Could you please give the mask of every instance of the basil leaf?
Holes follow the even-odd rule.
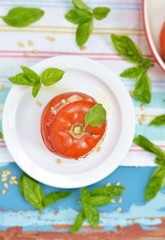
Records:
[[[21,177],[20,177],[18,182],[19,190],[23,197],[24,197],[24,192],[23,185],[23,181],[24,173],[22,173]]]
[[[141,64],[140,65],[142,68],[143,66],[143,69],[147,71],[149,68],[153,66],[153,64],[150,58],[144,58]]]
[[[133,142],[144,149],[152,153],[156,154],[157,157],[161,158],[165,158],[165,152],[160,148],[156,145],[150,141],[145,137],[141,135],[138,135],[138,136],[134,138]]]
[[[20,73],[12,77],[8,78],[11,82],[18,85],[33,86],[35,85],[34,82],[29,79],[25,74],[26,73]]]
[[[3,135],[1,131],[0,134],[0,139],[3,139]]]
[[[87,188],[82,188],[81,191],[81,196],[82,202],[84,202],[88,201],[89,197],[90,199],[91,194],[89,189]]]
[[[159,126],[165,125],[165,114],[163,115],[161,115],[154,118],[149,124],[150,127],[152,125]]]
[[[63,76],[65,72],[64,71],[57,68],[49,68],[45,70],[41,75],[41,81],[45,86],[49,86],[57,82],[62,79]]]
[[[135,98],[143,103],[150,103],[151,99],[151,83],[150,79],[147,74],[146,72],[142,72],[137,79],[136,82],[134,90],[134,94]]]
[[[15,7],[8,12],[7,16],[2,17],[3,20],[9,25],[13,27],[25,27],[37,21],[44,15],[44,11],[38,8],[31,8],[19,7]]]
[[[97,7],[93,9],[93,14],[95,18],[95,19],[100,20],[104,19],[106,17],[110,11],[110,9],[106,7]]]
[[[112,34],[111,35],[111,39],[116,50],[116,51],[128,61],[133,63],[137,63],[137,64],[142,62],[143,61],[143,57],[141,51],[135,43],[127,36],[121,35],[123,36]]]
[[[77,8],[82,9],[84,10],[90,8],[81,0],[72,0],[73,5]]]
[[[165,157],[159,158],[161,157],[156,157],[154,161],[156,164],[160,165],[165,166]]]
[[[70,231],[71,234],[73,234],[77,232],[81,227],[83,223],[85,220],[85,215],[83,210],[81,210],[78,214],[72,227]]]
[[[98,227],[99,219],[99,211],[95,208],[92,206],[88,204],[84,204],[84,213],[89,223],[93,228],[97,228]]]
[[[136,78],[141,74],[142,70],[142,68],[140,67],[132,67],[130,68],[129,68],[123,71],[120,75],[121,77],[128,78]]]
[[[150,200],[154,198],[158,192],[165,184],[165,167],[163,166],[161,166],[157,168],[152,175],[149,181],[145,190],[145,200]]]
[[[40,82],[38,83],[37,84],[33,86],[32,91],[32,96],[35,97],[36,97],[41,87],[41,83]]]
[[[116,197],[121,195],[125,189],[121,186],[105,186],[97,188],[92,191],[91,192],[92,195],[100,195],[105,196],[111,199],[115,198]]]
[[[39,75],[29,68],[25,66],[21,66],[22,71],[23,71],[27,78],[29,78],[31,81],[32,82],[35,84],[37,84],[38,83],[40,79]]]
[[[42,203],[44,198],[44,194],[40,185],[39,182],[38,182],[30,177],[30,176],[24,174],[21,181],[20,185],[21,193],[23,193],[24,198],[28,201],[31,205],[40,210],[43,208],[43,203]]]
[[[95,195],[97,196],[93,196],[89,199],[88,203],[94,206],[103,206],[109,204],[112,198],[110,197],[108,197],[104,195]]]
[[[103,104],[96,104],[91,108],[89,109],[87,113],[86,113],[84,118],[85,124],[85,126],[89,126],[87,125],[94,126],[99,126],[105,122],[106,116],[106,111],[102,105]]]
[[[91,19],[92,15],[91,14],[88,10],[74,9],[70,9],[72,10],[69,10],[67,14],[66,13],[65,18],[69,21],[74,24],[80,24],[90,19]]]
[[[82,47],[87,41],[93,30],[93,21],[92,16],[90,19],[82,23],[77,27],[76,34],[76,41],[79,47]]]
[[[43,202],[44,207],[50,206],[52,204],[64,198],[69,196],[70,194],[71,196],[71,192],[53,192],[48,195],[44,197]]]

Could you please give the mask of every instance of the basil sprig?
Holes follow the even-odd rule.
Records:
[[[62,79],[63,76],[65,72],[64,71],[57,68],[49,68],[43,71],[41,75],[42,76],[40,76],[31,69],[27,67],[23,66],[21,66],[22,72],[8,79],[14,84],[28,86],[32,86],[32,93],[33,97],[36,97],[43,83],[44,86],[49,86],[56,83],[57,82]]]
[[[98,227],[99,221],[99,212],[96,207],[99,206],[103,206],[109,204],[113,198],[120,196],[123,193],[124,189],[122,186],[104,186],[95,189],[91,191],[87,188],[82,188],[81,191],[81,198],[79,202],[81,204],[82,208],[78,214],[72,227],[70,231],[71,234],[73,234],[77,232],[81,227],[82,226],[84,221],[87,219],[91,227],[96,228]]]
[[[102,20],[103,19],[107,16],[110,11],[110,9],[106,7],[97,7],[92,10],[81,0],[72,0],[72,2],[75,8],[70,10],[66,13],[65,18],[72,23],[78,25],[76,32],[76,41],[79,47],[82,47],[87,41],[92,33],[93,29],[93,26],[94,18],[98,20]]]
[[[143,136],[142,135],[138,135],[138,136],[134,138],[134,143],[138,145],[144,149],[156,155],[155,162],[155,163],[159,165],[156,170],[152,174],[148,183],[145,190],[145,197],[144,195],[145,200],[149,200],[153,199],[163,186],[165,186],[165,152],[159,147],[153,143]]]
[[[106,111],[103,106],[102,104],[95,104],[93,107],[88,110],[88,111],[85,115],[84,119],[85,123],[85,127],[89,125],[92,126],[99,126],[104,123],[104,122],[106,118]]]
[[[158,116],[153,119],[149,124],[150,127],[152,125],[157,126],[161,126],[165,125],[165,114]]]
[[[13,27],[25,27],[37,21],[44,15],[44,11],[38,8],[33,8],[19,7],[15,7],[10,10],[6,16],[0,17],[2,18],[4,22]]]
[[[40,212],[43,208],[47,207],[60,200],[71,195],[71,192],[61,192],[63,191],[57,192],[53,192],[47,195],[45,195],[41,187],[39,182],[33,179],[29,176],[27,174],[23,173],[20,178],[19,181],[19,188],[20,192],[25,199],[34,207],[38,209]]]
[[[1,131],[0,134],[0,139],[3,139],[3,135]]]
[[[123,71],[120,75],[121,77],[128,78],[135,78],[136,80],[134,91],[134,95],[136,99],[143,103],[147,103],[146,104],[150,103],[152,95],[151,82],[147,72],[149,68],[153,66],[151,59],[147,58],[143,58],[142,52],[141,51],[137,45],[127,36],[123,35],[119,35],[111,34],[111,39],[116,50],[124,59],[136,65],[135,67],[131,67]]]

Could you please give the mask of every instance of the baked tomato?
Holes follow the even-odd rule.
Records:
[[[161,30],[160,37],[160,44],[162,56],[164,61],[165,61],[165,22],[164,22]]]
[[[106,120],[99,126],[85,126],[84,118],[86,113],[93,107],[96,103],[95,99],[83,93],[77,92],[71,92],[67,93],[61,94],[52,99],[47,105],[44,109],[41,118],[41,132],[42,138],[47,148],[56,154],[62,157],[67,158],[72,158],[77,159],[81,157],[85,157],[88,153],[92,151],[95,146],[103,139],[105,133],[106,127]]]

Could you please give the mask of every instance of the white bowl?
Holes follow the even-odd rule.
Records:
[[[89,59],[76,57],[66,56],[68,57],[56,57],[44,60],[33,66],[32,69],[39,74],[47,68],[54,67],[66,70],[63,79],[53,86],[47,87],[43,87],[35,100],[32,96],[30,87],[13,86],[9,94],[5,103],[3,115],[3,128],[4,138],[9,151],[20,168],[32,177],[43,183],[52,186],[64,188],[74,188],[89,185],[98,181],[110,174],[117,168],[127,153],[131,145],[134,133],[135,121],[135,116],[132,101],[126,89],[118,77],[117,77],[108,69],[102,65]],[[40,132],[40,119],[43,109],[50,99],[60,93],[69,91],[80,91],[92,96],[100,103],[102,103],[107,111],[107,126],[106,135],[101,145],[101,151],[90,153],[87,157],[78,160],[61,158],[61,164],[57,164],[58,157],[47,149],[42,140]],[[41,108],[35,104],[36,100],[42,102]]]
[[[160,46],[160,42],[159,37],[160,39],[160,33],[163,23],[165,20],[165,0],[143,0],[143,13],[144,27],[148,43],[152,53],[155,59],[162,69],[165,71],[165,63],[162,58],[161,55]]]

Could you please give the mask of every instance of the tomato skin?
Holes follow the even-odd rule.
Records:
[[[61,108],[66,105],[65,104],[64,102],[68,100],[67,99],[75,95],[80,96],[78,97],[83,98],[80,100],[89,101],[96,103],[95,99],[88,95],[80,92],[66,92],[68,93],[63,93],[56,96],[48,102],[48,103],[44,109],[41,116],[41,135],[44,142],[47,147],[50,151],[54,152],[54,148],[52,146],[50,138],[51,126],[54,119],[56,115],[51,111],[52,108],[56,111],[58,112],[60,108]]]
[[[165,22],[164,22],[161,30],[160,37],[160,46],[163,59],[165,62]]]
[[[95,105],[96,104],[92,102],[82,101],[77,101],[79,102],[74,102],[63,107],[63,109],[58,112],[52,124],[50,136],[53,148],[57,150],[56,154],[63,156],[65,155],[65,158],[73,158],[77,159],[80,157],[87,155],[97,144],[103,137],[106,127],[106,122],[100,126],[99,127],[95,127],[89,126],[86,128],[86,132],[80,139],[76,139],[75,137],[70,134],[70,129],[77,123],[84,127],[85,125],[84,121],[84,117],[86,113],[91,107]]]
[[[102,140],[105,134],[106,126],[107,125],[106,121],[100,126],[96,127],[88,126],[84,129],[85,126],[84,117],[86,113],[90,108],[96,104],[95,99],[85,94],[78,92],[70,92],[68,93],[61,94],[53,98],[46,106],[43,111],[41,118],[41,132],[42,138],[44,142],[48,149],[57,155],[66,158],[72,158],[77,159],[81,157],[84,157],[90,153],[95,146]],[[75,129],[81,129],[80,133],[77,133]],[[52,112],[52,107],[54,111],[55,109],[55,113]],[[75,95],[77,98],[74,100]],[[70,101],[71,98],[74,101]]]

